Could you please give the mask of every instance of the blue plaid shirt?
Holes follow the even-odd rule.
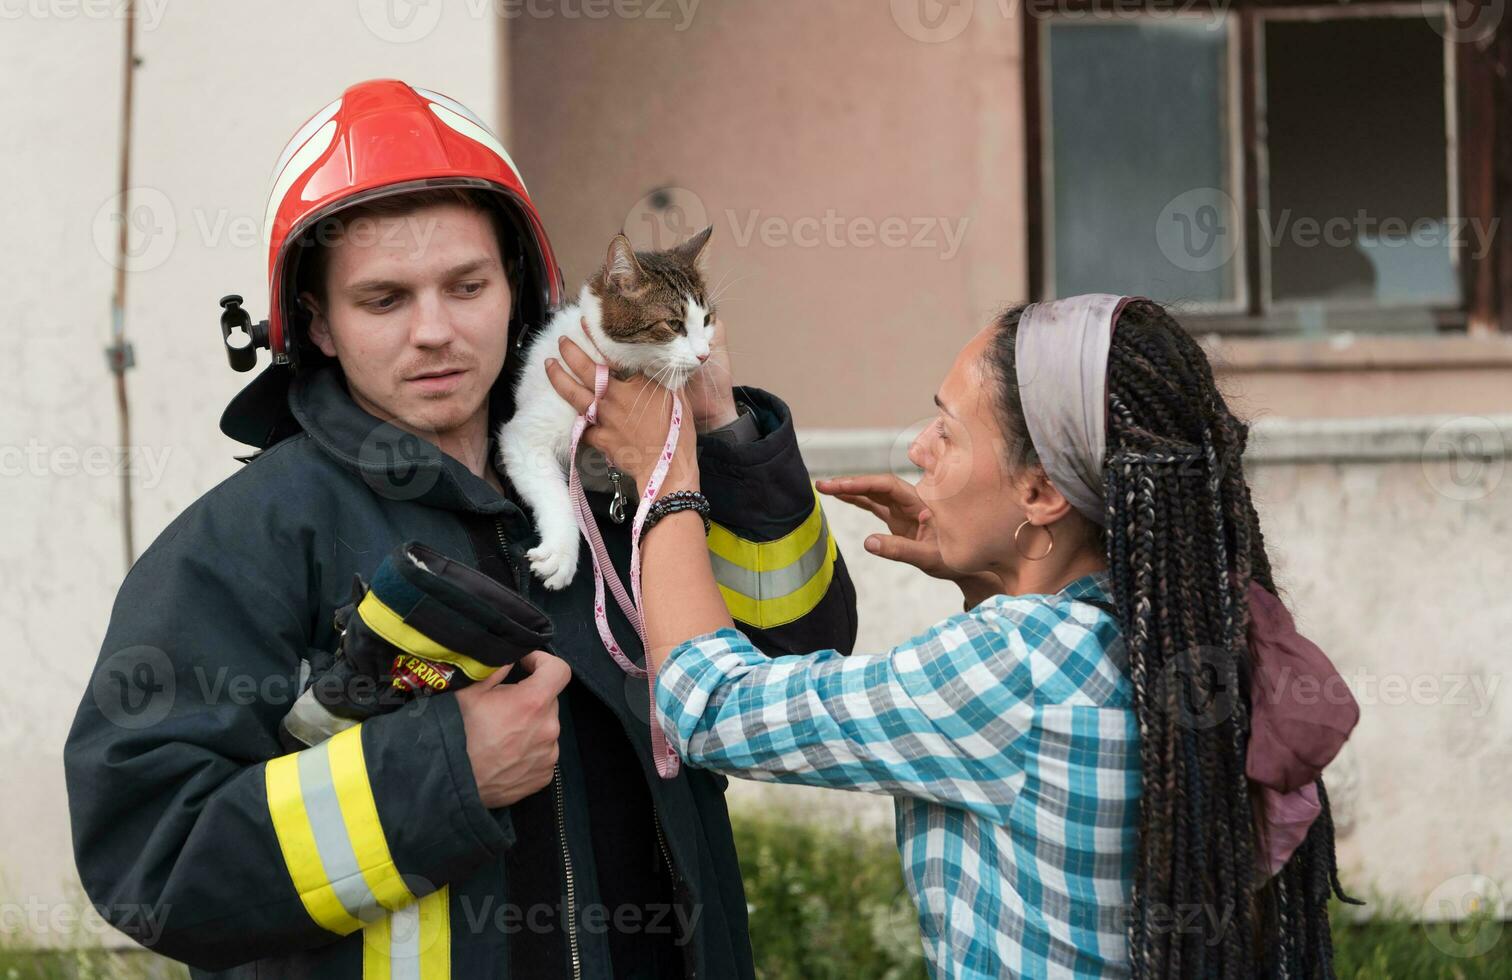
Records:
[[[908,886],[918,910],[926,955],[934,977],[1122,977],[1128,974],[1124,927],[1133,871],[1140,777],[1138,731],[1120,631],[1113,617],[1080,597],[1111,601],[1106,572],[1081,577],[1054,595],[994,596],[970,611],[954,615],[887,653],[844,657],[835,650],[769,659],[736,629],[724,628],[678,645],[660,672],[656,692],[661,723],[670,741],[690,764],[751,778],[875,792],[895,797],[897,841]]]

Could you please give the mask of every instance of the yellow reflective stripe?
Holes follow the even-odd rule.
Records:
[[[757,628],[769,628],[795,621],[810,612],[823,598],[832,582],[837,549],[833,536],[828,530],[818,492],[814,489],[814,508],[801,525],[783,537],[769,542],[755,542],[741,538],[728,528],[718,524],[711,525],[707,544],[712,555],[721,593],[733,618]],[[812,554],[822,548],[824,558],[808,578],[795,586],[790,584],[804,573],[804,561],[812,567]],[[763,588],[773,590],[786,586],[790,591],[776,595],[762,595]],[[734,585],[743,585],[754,594]]]
[[[486,679],[496,670],[466,655],[444,646],[409,625],[373,592],[369,591],[359,605],[357,612],[375,633],[395,646],[425,658],[456,665],[473,681]]]
[[[265,779],[269,811],[284,860],[303,905],[313,921],[323,928],[343,936],[361,927],[361,923],[346,910],[327,877],[304,806],[298,770],[298,753],[273,759],[265,766]]]
[[[351,846],[371,893],[384,908],[395,909],[413,901],[414,897],[394,864],[382,829],[368,776],[363,752],[360,725],[339,733],[328,741],[332,779]]]
[[[265,784],[270,816],[290,878],[309,916],[319,926],[342,936],[355,931],[382,908],[393,910],[415,900],[394,864],[379,819],[362,748],[361,725],[346,730],[309,749],[269,761],[265,767]]]
[[[365,926],[363,932],[363,980],[392,980],[391,959],[390,951],[392,942],[391,915],[384,915]]]
[[[420,923],[421,927],[420,946],[420,975],[423,980],[450,977],[450,919],[447,887],[421,900]]]
[[[450,916],[448,888],[444,887],[418,901],[368,924],[363,933],[363,980],[445,980],[450,977]]]
[[[756,628],[770,628],[798,620],[817,606],[827,592],[832,581],[837,550],[834,540],[831,535],[826,548],[826,559],[817,573],[798,589],[786,595],[765,599],[755,599],[722,585],[718,586],[732,617]]]
[[[754,542],[741,538],[732,531],[716,522],[712,524],[707,538],[709,550],[727,561],[755,572],[784,567],[799,559],[816,542],[824,524],[818,492],[814,489],[815,501],[814,509],[801,525],[785,536],[769,542]]]

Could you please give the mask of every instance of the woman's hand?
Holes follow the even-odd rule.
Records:
[[[989,596],[1002,591],[1001,581],[989,573],[961,573],[947,566],[942,559],[936,533],[931,524],[931,514],[912,485],[893,474],[873,474],[862,476],[822,479],[815,482],[821,492],[868,511],[883,520],[890,533],[869,535],[864,543],[867,550],[882,557],[914,566],[932,577],[955,582],[962,590],[969,606],[973,606]]]
[[[598,404],[597,423],[586,428],[582,439],[603,453],[615,467],[629,474],[642,491],[664,450],[671,415],[671,393],[663,386],[647,378],[638,376],[622,381],[611,378]],[[596,363],[574,342],[564,337],[560,341],[561,359],[549,358],[546,363],[548,377],[556,391],[581,415],[592,402]],[[676,489],[699,489],[696,455],[696,434],[693,420],[685,413],[678,443],[659,495]]]

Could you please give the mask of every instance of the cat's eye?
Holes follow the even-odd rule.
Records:
[[[685,326],[684,321],[677,319],[669,319],[664,322],[676,333],[681,334],[685,334]]]
[[[711,326],[714,321],[714,317],[712,313],[708,313],[705,317],[704,324],[707,327]]]

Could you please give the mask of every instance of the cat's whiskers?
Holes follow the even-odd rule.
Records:
[[[728,280],[733,271],[729,269],[721,279],[719,283],[710,293],[708,297],[708,306],[713,307],[724,297],[726,290],[744,280],[752,277],[753,274],[747,274],[732,281]]]
[[[669,364],[664,364],[648,377],[653,383],[660,384],[663,376],[673,369],[673,366]],[[636,399],[632,406],[630,414],[632,419],[635,418],[635,412],[639,407],[641,399],[644,395],[644,391],[637,395]]]

